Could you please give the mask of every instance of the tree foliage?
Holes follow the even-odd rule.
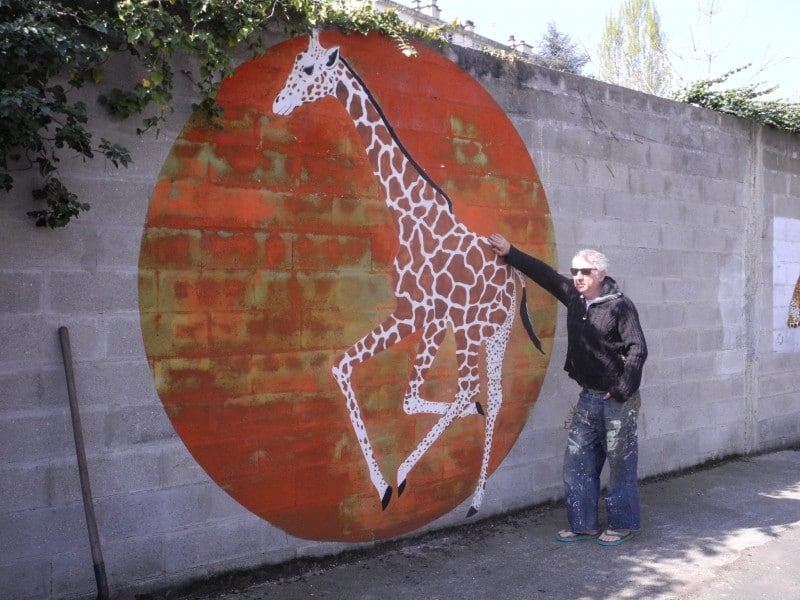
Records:
[[[655,95],[662,96],[669,90],[671,77],[666,52],[666,39],[661,30],[660,18],[652,0],[624,0],[617,17],[607,16],[598,50],[599,70],[599,79]]]
[[[574,74],[581,74],[583,68],[589,60],[588,54],[580,51],[569,35],[560,32],[555,23],[550,22],[545,33],[537,46],[539,60],[544,66],[561,71]]]
[[[676,100],[751,120],[766,126],[787,130],[796,133],[800,133],[800,103],[793,103],[776,100],[760,100],[760,98],[775,91],[778,87],[759,89],[761,84],[748,85],[738,88],[723,90],[711,89],[724,83],[732,76],[751,66],[746,65],[728,72],[717,78],[695,82],[679,90],[673,95]]]
[[[215,99],[221,80],[233,70],[231,49],[243,46],[256,53],[262,50],[258,34],[268,26],[280,27],[291,35],[332,25],[348,33],[379,30],[395,38],[403,51],[412,54],[413,48],[405,41],[409,35],[436,37],[434,32],[427,32],[403,23],[393,11],[377,12],[371,6],[353,7],[344,0],[0,0],[0,166],[0,188],[11,191],[18,170],[37,168],[41,185],[33,190],[33,197],[45,207],[28,213],[39,226],[62,227],[90,207],[67,188],[57,174],[64,152],[75,153],[86,161],[100,154],[116,167],[128,165],[132,159],[127,149],[106,139],[95,140],[90,127],[88,106],[75,98],[77,89],[104,81],[107,61],[115,53],[128,53],[138,63],[142,76],[122,82],[98,100],[112,114],[122,118],[141,116],[139,132],[158,127],[171,107],[174,79],[173,58],[178,52],[195,60],[196,72],[186,73],[198,88],[199,105],[211,119],[219,113]]]

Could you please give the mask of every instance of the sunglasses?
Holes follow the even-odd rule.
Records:
[[[579,273],[585,276],[589,276],[592,272],[598,270],[594,268],[570,268],[570,272],[573,276],[577,276]]]

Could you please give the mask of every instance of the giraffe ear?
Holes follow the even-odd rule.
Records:
[[[337,61],[339,57],[339,48],[340,47],[336,46],[331,48],[326,51],[326,55],[325,64],[326,68],[332,68]]]

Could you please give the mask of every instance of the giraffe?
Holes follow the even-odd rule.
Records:
[[[794,288],[793,294],[790,302],[787,320],[787,324],[789,328],[795,328],[800,327],[800,276],[799,276]]]
[[[392,488],[384,478],[373,451],[351,380],[355,367],[420,330],[421,338],[402,403],[405,414],[439,414],[438,420],[398,468],[396,475],[398,497],[403,493],[409,472],[455,419],[481,414],[486,418],[483,454],[478,480],[467,517],[474,515],[482,504],[495,424],[502,402],[502,365],[516,309],[516,284],[522,288],[520,312],[526,331],[538,349],[543,350],[528,317],[523,276],[504,263],[490,251],[486,240],[457,221],[449,196],[435,184],[405,149],[367,85],[340,54],[340,47],[323,48],[317,31],[312,32],[307,50],[299,52],[286,82],[273,101],[273,113],[286,116],[297,108],[330,96],[338,100],[348,112],[359,135],[399,237],[399,248],[393,262],[395,310],[342,354],[331,369],[346,402],[349,417],[384,511],[392,496]],[[421,394],[422,384],[449,329],[453,331],[458,369],[457,391],[452,402],[426,400]],[[487,390],[486,409],[478,399],[480,383],[479,360],[481,347],[485,348]]]

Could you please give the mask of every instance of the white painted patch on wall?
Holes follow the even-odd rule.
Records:
[[[800,237],[800,219],[775,217],[773,221],[773,352],[800,352],[800,296]]]

